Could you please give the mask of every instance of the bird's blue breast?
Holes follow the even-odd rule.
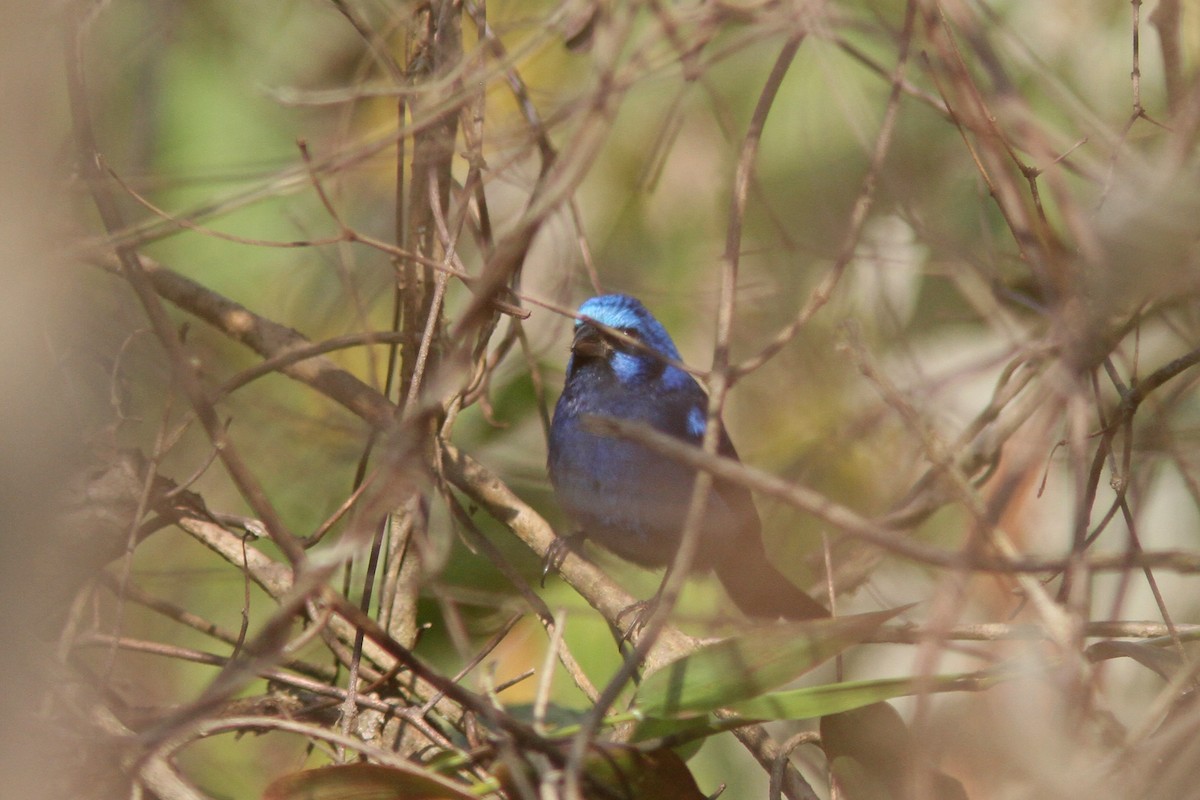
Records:
[[[688,385],[665,385],[659,380],[632,387],[622,383],[604,364],[590,364],[573,371],[556,408],[550,436],[549,473],[563,509],[581,525],[586,536],[624,558],[644,566],[655,567],[668,564],[676,553],[696,472],[641,445],[616,437],[593,433],[584,429],[583,418],[589,414],[645,423],[662,432],[697,444],[703,431],[703,393],[688,376]],[[733,524],[731,513],[718,495],[711,496],[703,535],[717,535],[722,528],[728,535]],[[694,566],[703,570],[711,565],[702,561]]]

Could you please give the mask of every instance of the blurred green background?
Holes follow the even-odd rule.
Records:
[[[766,78],[789,30],[809,30],[767,119],[744,220],[733,348],[735,362],[759,352],[798,315],[840,255],[888,102],[904,7],[887,1],[731,6],[718,26],[691,26],[704,4],[671,6],[683,43],[672,42],[650,10],[639,11],[619,57],[630,83],[613,104],[611,129],[572,197],[581,227],[565,207],[543,224],[523,268],[522,295],[569,309],[592,292],[579,242],[586,241],[603,290],[635,293],[666,324],[689,363],[706,369],[711,359],[733,179],[743,135]],[[84,47],[92,111],[108,168],[155,207],[207,230],[185,230],[125,196],[127,231],[153,259],[314,340],[390,325],[394,269],[387,255],[362,245],[266,246],[337,235],[296,144],[307,143],[320,181],[345,226],[390,242],[394,229],[396,101],[386,74],[332,3],[152,2],[117,0],[97,8]],[[855,367],[845,348],[847,322],[925,420],[949,442],[986,404],[1005,364],[1053,328],[1046,303],[955,125],[938,109],[939,88],[927,69],[928,43],[917,33],[894,131],[862,235],[832,297],[793,340],[734,387],[724,417],[744,461],[816,489],[869,517],[892,509],[928,465],[911,430]],[[993,89],[1001,124],[1018,140],[1021,123],[1037,127],[1063,161],[1024,151],[1021,158],[1047,172],[1046,217],[1063,232],[1075,230],[1069,214],[1130,198],[1127,212],[1087,223],[1132,250],[1113,270],[1140,269],[1148,231],[1138,204],[1158,195],[1136,183],[1122,196],[1123,175],[1154,176],[1173,145],[1167,131],[1145,119],[1131,123],[1131,7],[1078,1],[1049,4],[1016,1],[948,6],[962,41],[985,38],[997,61],[969,60],[973,77]],[[275,374],[251,384],[220,403],[235,441],[292,531],[309,535],[347,498],[367,433],[359,419],[309,389]],[[76,376],[80,432],[151,451],[161,419],[182,419],[167,366],[125,285],[111,274],[81,270],[68,297],[78,307],[65,357]],[[577,53],[565,47],[555,3],[489,3],[486,16],[559,148],[570,148],[608,42]],[[451,437],[563,529],[544,474],[545,440],[529,365],[517,349],[495,370],[486,404],[465,409]],[[234,631],[241,624],[242,576],[179,532],[167,529],[136,550],[135,583]],[[486,78],[485,187],[498,232],[518,218],[538,176],[528,130],[500,69],[477,69]],[[187,748],[184,764],[214,797],[254,797],[272,776],[318,762],[299,737],[219,737]],[[481,643],[523,604],[488,561],[462,544],[435,498],[431,539],[436,582],[461,605],[470,633]],[[1005,517],[1010,532],[1025,548],[1057,554],[1070,541],[1073,480],[1052,444],[1064,431],[1052,423],[1013,446],[1038,450],[1048,471],[1044,496],[1035,497],[1040,474],[1025,474]],[[1151,438],[1137,492],[1152,546],[1195,546],[1197,516],[1185,466]],[[764,499],[767,547],[800,583],[820,581],[823,524]],[[185,702],[212,676],[212,668],[122,653],[117,678],[149,705]],[[567,608],[567,643],[599,684],[619,663],[606,627],[571,590],[552,578],[544,595],[551,606]],[[691,765],[705,792],[727,783],[727,797],[764,796],[765,775],[726,737],[708,744]],[[845,607],[864,609],[928,599],[940,578],[920,566],[882,563]],[[1135,357],[1151,367],[1179,352],[1197,331],[1194,310],[1154,297]],[[569,322],[532,302],[525,333],[549,404],[561,386]],[[215,384],[256,361],[252,353],[194,321],[186,336],[202,377]],[[499,682],[541,664],[546,638],[529,618],[477,672]],[[714,580],[689,584],[679,616],[693,632],[726,632],[735,624]],[[375,2],[353,4],[403,64],[408,6]],[[1167,103],[1156,38],[1143,28],[1140,99],[1150,116],[1165,120]],[[130,606],[121,625],[128,636],[205,649],[210,642]],[[161,472],[183,480],[203,461],[210,445],[194,424],[165,458]],[[868,648],[845,665],[849,678],[911,671],[911,653]],[[461,662],[430,599],[421,654],[452,673]],[[247,513],[222,471],[213,466],[192,486],[214,510]],[[497,524],[479,512],[474,519],[533,584],[539,561]],[[354,348],[330,356],[375,386],[384,385],[385,350]],[[919,527],[918,536],[949,545],[958,542],[966,521],[961,509],[947,508]],[[1197,404],[1189,395],[1172,408],[1170,439],[1186,450],[1195,444]],[[1005,589],[979,577],[962,621],[988,620]],[[72,184],[77,237],[94,246],[101,231],[84,187]],[[650,595],[658,578],[600,554],[598,560],[638,596]],[[1157,685],[1142,673],[1114,671],[1131,706]],[[1125,616],[1154,616],[1147,587],[1137,583],[1126,598]],[[1197,189],[1189,179],[1153,217],[1194,207]],[[1185,56],[1194,75],[1198,15],[1184,18]],[[560,674],[554,700],[576,710],[587,703]],[[453,323],[472,295],[452,281],[446,316]],[[251,630],[271,613],[271,601],[252,589]],[[530,702],[535,678],[499,696],[514,705]],[[464,236],[460,254],[469,270],[480,269],[479,249]],[[480,60],[485,49],[464,21],[464,52]],[[67,134],[66,102],[46,97]],[[967,765],[979,754],[967,745],[956,754]],[[942,712],[953,720],[964,708],[950,700]],[[1167,225],[1168,236],[1188,237],[1187,226]],[[1145,281],[1180,286],[1173,273]]]

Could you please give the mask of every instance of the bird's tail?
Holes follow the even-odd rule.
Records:
[[[828,617],[829,613],[826,608],[794,585],[770,564],[765,553],[741,552],[735,557],[721,558],[714,566],[714,570],[731,598],[741,611],[749,616],[761,618],[800,620]]]

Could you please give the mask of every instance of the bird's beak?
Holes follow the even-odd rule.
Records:
[[[572,353],[583,358],[589,358],[606,359],[612,351],[611,343],[605,338],[599,329],[586,322],[577,326],[571,348]]]

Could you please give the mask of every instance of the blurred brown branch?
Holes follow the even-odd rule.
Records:
[[[21,335],[70,408],[71,465],[44,482],[61,484],[36,575],[55,595],[79,592],[58,650],[67,676],[43,704],[65,730],[99,731],[122,781],[166,798],[254,794],[270,775],[232,777],[194,743],[232,732],[258,765],[367,761],[432,774],[478,794],[507,771],[509,797],[603,798],[590,767],[609,739],[628,739],[640,702],[636,681],[744,626],[679,604],[707,486],[715,477],[756,491],[767,526],[795,534],[770,546],[796,575],[818,539],[838,613],[913,603],[913,624],[890,627],[813,679],[844,700],[884,650],[912,659],[907,680],[932,684],[958,661],[1037,664],[1037,674],[962,700],[919,690],[909,715],[914,768],[899,796],[929,798],[944,761],[964,769],[971,793],[1073,798],[1086,786],[1181,788],[1200,719],[1191,705],[1200,474],[1194,415],[1200,363],[1196,235],[1199,105],[1186,4],[1161,0],[1148,15],[1162,48],[1141,47],[1142,3],[1118,15],[925,0],[875,7],[844,3],[507,5],[443,0],[412,6],[332,2],[264,18],[224,3],[164,12],[138,0],[72,5],[63,56],[77,174],[39,183],[75,189],[80,242],[48,248],[83,264],[62,292],[97,317],[72,336],[25,322]],[[637,293],[655,302],[684,353],[711,352],[711,365],[677,363],[711,389],[704,449],[649,428],[596,417],[594,431],[633,440],[699,470],[692,511],[657,613],[619,640],[635,597],[581,552],[561,548],[541,460],[569,323],[583,289]],[[857,796],[851,771],[798,722],[738,729],[747,774],[716,759],[738,792],[767,776],[774,797]],[[546,561],[591,608],[567,614],[534,584]],[[723,420],[737,431],[746,465],[713,456]],[[1165,686],[1150,698],[1125,668],[1154,672]],[[1061,763],[1094,765],[1074,788],[1062,788]]]

